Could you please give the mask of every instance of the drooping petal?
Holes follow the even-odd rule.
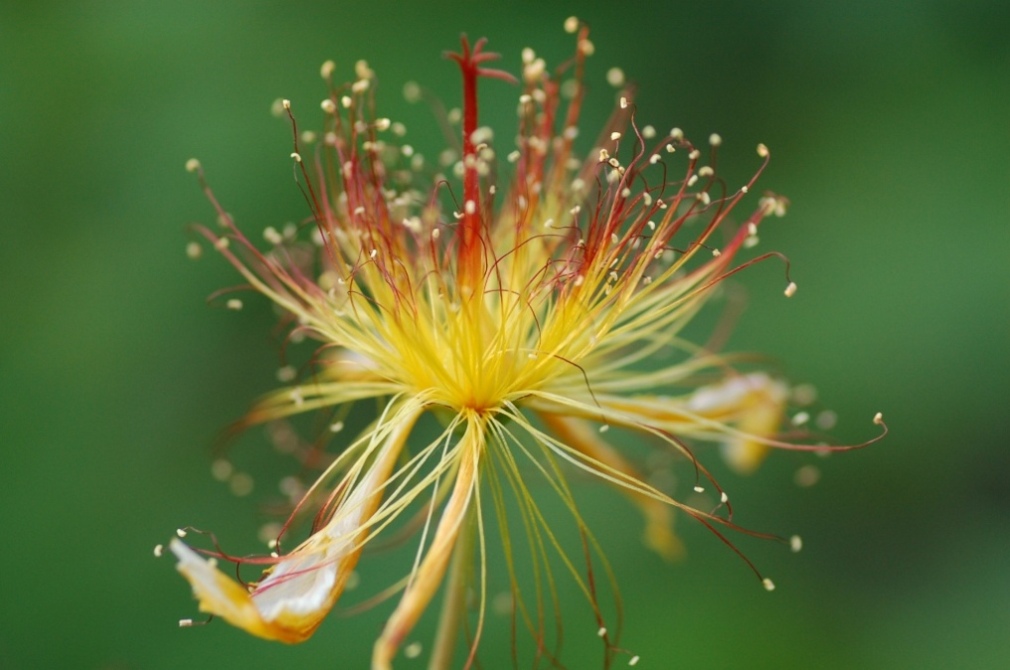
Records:
[[[754,471],[763,460],[770,447],[760,440],[773,436],[777,431],[782,420],[788,396],[788,387],[782,382],[760,373],[730,379],[719,385],[700,388],[689,401],[689,409],[706,414],[728,413],[735,422],[736,432],[726,435],[721,449],[724,460],[739,473],[748,474]]]
[[[452,492],[446,504],[431,544],[421,563],[413,575],[397,607],[388,620],[373,649],[372,670],[388,670],[397,651],[426,608],[442,581],[478,484],[478,470],[480,455],[484,445],[485,420],[472,416],[468,421],[466,430],[458,447],[459,463]]]
[[[233,625],[259,637],[291,643],[304,641],[313,633],[341,594],[369,533],[368,521],[379,505],[386,482],[419,413],[416,408],[404,410],[392,417],[394,423],[384,441],[376,450],[372,462],[363,469],[353,467],[345,478],[351,489],[329,522],[265,573],[265,578],[249,591],[217,569],[213,561],[204,558],[176,538],[169,547],[178,559],[177,568],[190,583],[202,611],[221,617]]]
[[[585,421],[559,415],[545,413],[540,415],[546,425],[557,438],[584,454],[587,458],[635,479],[643,479],[641,474],[607,442],[600,438],[598,433]],[[672,560],[682,555],[683,547],[680,541],[672,531],[674,509],[663,501],[622,486],[618,487],[640,508],[646,519],[645,543],[665,559]]]

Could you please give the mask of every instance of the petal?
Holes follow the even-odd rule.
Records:
[[[265,573],[265,578],[250,592],[216,568],[214,562],[207,560],[178,540],[173,540],[169,547],[178,559],[177,568],[191,584],[201,610],[221,617],[232,624],[262,638],[294,643],[303,641],[311,635],[334,605],[358,559],[368,535],[368,521],[378,508],[386,481],[419,412],[415,409],[402,411],[377,452],[372,463],[362,470],[353,468],[344,481],[353,481],[353,487],[327,524]]]
[[[446,504],[431,544],[424,558],[414,574],[395,610],[388,620],[373,649],[372,670],[388,670],[395,655],[403,641],[413,628],[434,595],[444,576],[447,566],[478,484],[478,463],[480,454],[484,447],[484,421],[476,418],[469,418],[466,430],[459,445],[459,464],[452,493]]]
[[[644,483],[642,475],[608,443],[585,421],[554,414],[540,413],[542,420],[561,441],[578,450],[589,459]],[[645,544],[667,560],[673,560],[683,555],[683,546],[672,530],[674,509],[665,502],[619,485],[622,491],[638,506],[646,518]]]

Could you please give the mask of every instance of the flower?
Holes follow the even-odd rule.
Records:
[[[757,147],[762,163],[749,182],[730,191],[714,171],[720,138],[713,134],[705,152],[675,128],[664,136],[636,122],[629,88],[588,156],[576,156],[585,58],[593,51],[585,24],[565,22],[578,41],[574,60],[553,72],[530,50],[524,50],[521,79],[487,65],[499,57],[463,37],[461,53],[450,55],[463,73],[462,142],[444,153],[454,175],[433,174],[411,146],[396,143],[404,128],[374,113],[374,72],[360,61],[352,84],[334,85],[332,62],[322,68],[331,92],[322,103],[326,126],[313,153],[307,155],[288,100],[279,106],[294,127],[294,164],[312,213],[307,226],[316,247],[293,232],[265,231],[273,249],[261,251],[236,225],[207,186],[199,162],[191,162],[226,231],[199,230],[255,290],[271,299],[292,326],[292,335],[320,342],[309,376],[262,399],[242,422],[245,427],[374,398],[382,404],[378,417],[329,462],[296,503],[287,526],[315,511],[311,535],[294,549],[258,559],[242,559],[217,551],[196,551],[176,537],[170,545],[203,610],[262,638],[297,643],[311,636],[345,589],[365,546],[384,531],[391,533],[405,514],[419,520],[417,561],[389,592],[403,591],[374,646],[372,668],[387,668],[444,581],[446,593],[431,667],[448,666],[464,614],[473,558],[478,556],[476,626],[471,629],[468,664],[474,660],[487,606],[487,537],[493,512],[511,578],[512,615],[538,639],[536,654],[553,658],[543,645],[551,554],[572,574],[589,602],[608,658],[619,651],[598,598],[591,565],[600,547],[579,511],[565,474],[582,471],[622,491],[645,514],[645,543],[668,558],[681,551],[670,524],[679,509],[719,534],[732,524],[728,496],[695,456],[693,443],[718,443],[728,463],[741,472],[753,471],[769,449],[847,449],[787,442],[779,434],[790,400],[790,386],[766,372],[738,370],[744,360],[687,342],[679,333],[728,276],[775,253],[740,262],[737,254],[755,243],[764,216],[784,213],[786,199],[767,193],[734,229],[731,217],[770,159],[767,147]],[[718,501],[711,512],[688,506],[651,482],[627,451],[628,438],[607,439],[610,427],[643,434],[664,452],[685,457],[696,472],[695,491],[711,486]],[[518,145],[500,165],[491,129],[478,125],[478,80],[490,78],[520,83]],[[584,575],[542,514],[537,498],[554,494],[570,513],[587,555]],[[516,582],[514,567],[523,551],[510,535],[507,508],[518,507],[537,581],[531,593]],[[218,560],[269,565],[258,583],[243,587],[215,566]],[[409,440],[425,412],[439,416],[443,427],[434,440]],[[498,191],[498,169],[513,171],[510,189]],[[623,87],[623,73],[610,71],[610,83]],[[420,97],[417,85],[408,85],[407,97]],[[796,292],[787,272],[786,296]]]

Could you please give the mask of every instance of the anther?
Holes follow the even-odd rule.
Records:
[[[704,487],[703,487],[699,485],[695,485],[693,488],[694,491],[698,493],[702,493],[705,491]]]
[[[597,633],[598,637],[605,637],[607,634],[607,628],[602,626],[598,629]]]
[[[770,592],[775,590],[775,585],[773,581],[769,578],[765,578],[761,581],[765,590]]]
[[[675,127],[671,129],[669,134],[672,139],[677,140],[683,140],[684,136],[683,132],[679,127]]]
[[[621,96],[620,101],[620,108],[622,109],[626,109],[628,105],[628,100],[625,96]]]
[[[322,100],[320,104],[322,110],[329,114],[333,114],[336,110],[336,105],[332,99],[328,98]]]
[[[421,654],[422,650],[422,643],[415,641],[407,645],[404,649],[404,654],[405,658],[411,659],[416,658]]]
[[[178,623],[179,627],[192,627],[194,623],[192,619],[184,618],[185,619],[180,619]]]
[[[284,110],[286,111],[290,111],[291,107],[291,101],[287,99],[283,99],[281,103]]]
[[[720,502],[724,504],[728,502],[728,494],[724,491],[722,491],[720,497]]]
[[[156,544],[153,550],[153,554],[156,558],[160,558],[163,554],[163,550],[164,548],[162,544]]]
[[[176,531],[176,535],[180,538],[184,538],[188,535],[186,530],[182,528],[178,528]]]
[[[883,423],[883,416],[881,412],[877,412],[874,416],[873,421],[874,424],[878,425],[882,425]]]
[[[642,128],[641,132],[643,138],[648,139],[653,139],[656,135],[656,130],[654,126],[650,125],[647,125]]]
[[[239,497],[243,497],[252,492],[254,484],[252,477],[245,473],[238,473],[233,476],[229,482],[229,487],[233,495]]]
[[[798,486],[806,488],[815,485],[819,480],[821,475],[820,471],[816,466],[810,465],[805,465],[797,469],[794,475],[794,483]]]
[[[575,16],[569,16],[564,22],[564,29],[568,34],[573,34],[578,31],[579,25],[579,19]]]
[[[698,174],[702,177],[711,177],[714,173],[714,169],[710,166],[704,166],[699,169]]]
[[[632,656],[628,663],[629,666],[633,666],[637,665],[640,659],[640,655],[636,655]]]
[[[417,82],[410,81],[404,84],[403,91],[403,95],[406,101],[410,103],[416,103],[421,99],[422,95],[421,88]]]
[[[214,461],[211,466],[211,473],[214,478],[219,481],[227,481],[231,476],[233,472],[233,466],[229,460],[221,458]]]
[[[768,156],[769,152],[768,148],[765,144],[761,143],[757,145],[757,153],[760,157],[764,158]]]
[[[320,71],[321,77],[324,79],[329,79],[336,67],[335,61],[331,60],[326,60],[322,65]]]
[[[197,172],[200,168],[201,164],[199,160],[195,158],[191,158],[186,161],[185,167],[187,171],[193,173]]]
[[[722,139],[720,135],[716,133],[712,133],[709,138],[709,144],[714,147],[721,145]]]
[[[796,426],[800,426],[805,424],[809,421],[810,417],[809,412],[801,411],[792,417],[791,423]]]
[[[622,134],[619,132],[615,131],[610,134],[610,139],[614,141],[618,140],[621,138]]]
[[[608,424],[603,424],[598,429],[601,434],[606,432],[609,431],[610,427]]]
[[[263,230],[263,235],[265,240],[274,245],[280,245],[283,241],[283,237],[273,226],[269,226]]]
[[[740,188],[741,193],[746,194],[750,191],[749,190],[748,186],[744,185]]]
[[[389,118],[380,118],[375,120],[374,124],[377,130],[382,131],[386,131],[391,127],[392,123]]]
[[[801,537],[798,535],[794,535],[790,537],[790,548],[793,553],[797,553],[801,551],[803,545]]]
[[[297,152],[292,152],[289,156],[297,162],[297,163],[301,163],[302,159],[301,155]]]
[[[691,161],[695,161],[699,159],[701,155],[701,151],[697,149],[693,149],[688,155],[688,156]]]
[[[797,288],[797,284],[794,282],[789,282],[789,283],[784,291],[784,295],[787,297],[791,297],[796,294]],[[875,422],[877,422],[876,419],[877,417],[875,417]],[[878,418],[880,416],[878,412]]]
[[[342,431],[344,427],[344,423],[341,421],[336,421],[329,426],[329,430],[333,433],[338,433]]]
[[[649,163],[653,165],[657,163],[661,160],[661,156],[658,154],[653,154],[649,159]]]
[[[229,299],[226,303],[227,308],[234,311],[238,311],[242,309],[243,305],[242,301],[240,299],[236,299],[232,298],[234,299]]]
[[[194,241],[187,244],[186,249],[186,253],[187,257],[193,260],[200,258],[202,254],[202,248],[200,244]]]
[[[624,71],[617,67],[610,68],[606,75],[607,82],[612,86],[616,88],[619,88],[625,84],[625,76]]]

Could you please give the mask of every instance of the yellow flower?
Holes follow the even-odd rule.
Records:
[[[761,166],[747,183],[730,189],[714,172],[718,135],[702,150],[675,129],[664,135],[635,122],[630,89],[622,90],[619,105],[588,156],[576,156],[585,57],[593,50],[584,24],[568,21],[578,43],[573,61],[552,73],[530,49],[523,52],[516,149],[500,157],[492,130],[478,125],[478,79],[514,77],[485,65],[498,57],[463,38],[461,54],[452,54],[463,75],[462,142],[444,153],[452,175],[433,174],[413,148],[397,142],[403,127],[374,114],[373,72],[359,61],[354,83],[334,85],[332,62],[322,68],[331,92],[321,105],[327,122],[312,153],[306,153],[287,100],[280,107],[292,120],[295,138],[293,159],[313,214],[311,230],[319,253],[298,236],[267,229],[271,251],[261,252],[233,222],[206,186],[199,162],[191,162],[227,231],[203,233],[255,290],[270,298],[290,319],[294,332],[321,342],[311,377],[262,399],[244,422],[249,425],[374,398],[381,402],[380,415],[330,463],[297,503],[292,520],[318,507],[310,537],[293,550],[260,560],[271,565],[257,584],[243,587],[214,566],[219,559],[246,562],[215,551],[196,552],[177,538],[170,545],[203,610],[262,638],[298,643],[311,635],[342,594],[365,545],[408,511],[422,520],[417,559],[404,579],[391,588],[403,592],[374,647],[372,668],[387,668],[444,580],[447,593],[431,667],[448,666],[461,624],[473,556],[479,559],[474,585],[479,601],[468,661],[473,661],[487,609],[486,538],[492,511],[502,538],[515,616],[542,644],[544,590],[539,582],[530,591],[513,579],[520,548],[510,538],[505,508],[518,505],[537,580],[552,580],[551,555],[573,575],[591,605],[608,658],[619,651],[599,602],[590,566],[583,575],[552,530],[533,495],[556,495],[569,510],[589,556],[599,551],[565,481],[565,473],[582,470],[624,492],[645,514],[647,544],[668,558],[681,550],[670,523],[677,508],[711,528],[731,527],[726,496],[687,443],[716,442],[731,466],[744,473],[754,469],[770,447],[811,449],[776,439],[791,393],[786,383],[765,373],[734,369],[739,360],[684,341],[679,334],[724,278],[772,253],[739,263],[738,251],[755,243],[758,225],[767,214],[784,212],[785,198],[767,194],[735,225],[729,219],[768,162],[768,149],[758,146]],[[636,432],[693,465],[698,491],[706,481],[718,499],[713,512],[691,508],[650,483],[627,453],[627,436],[607,440],[610,427]],[[420,416],[430,411],[443,420],[443,431],[424,445],[408,441]],[[498,189],[498,172],[512,172],[510,189]],[[612,71],[608,78],[620,87],[624,76]]]

